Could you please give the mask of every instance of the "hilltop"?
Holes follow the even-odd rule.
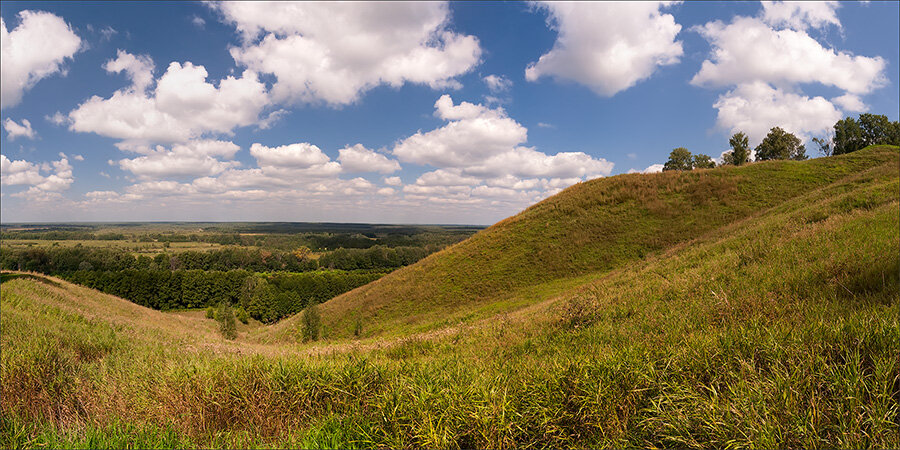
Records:
[[[897,147],[880,146],[838,157],[821,158],[808,161],[776,161],[685,172],[676,171],[653,174],[627,174],[580,183],[474,235],[467,240],[321,305],[327,328],[333,337],[347,337],[360,327],[364,336],[417,332],[493,315],[545,300],[626,265],[697,238],[731,224],[762,213],[785,202],[880,165],[897,166]],[[285,321],[261,338],[284,337],[296,326],[296,319]]]
[[[152,310],[47,276],[5,276],[0,293],[0,376],[0,447],[389,447],[393,448],[610,447],[899,447],[900,379],[900,277],[900,151],[882,145],[846,155],[803,162],[769,162],[697,172],[620,176],[578,184],[456,245],[321,305],[328,337],[316,343],[297,343],[298,318],[243,332],[235,342],[219,338],[212,321]],[[363,322],[362,338],[351,337],[353,322]]]

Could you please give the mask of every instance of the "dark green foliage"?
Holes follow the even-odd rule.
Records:
[[[684,171],[693,169],[693,161],[691,152],[684,147],[674,148],[670,154],[669,159],[664,165],[663,171],[680,170]]]
[[[220,302],[216,312],[216,319],[219,323],[219,328],[222,335],[225,339],[234,340],[237,336],[236,322],[234,313],[231,307],[226,302]]]
[[[321,324],[321,317],[317,305],[311,305],[303,311],[301,323],[301,335],[304,342],[309,341],[315,341],[319,339]]]
[[[807,159],[805,152],[805,146],[802,145],[800,139],[779,127],[773,127],[764,139],[756,148],[756,161],[775,160],[803,160]]]
[[[271,323],[298,312],[310,304],[320,303],[377,279],[386,273],[381,271],[324,271],[267,275],[253,274],[244,270],[226,271],[158,271],[129,269],[121,271],[77,271],[58,274],[66,280],[124,298],[140,305],[163,310],[187,308],[203,308],[218,304],[223,298],[233,304],[239,304],[249,316],[266,323]]]
[[[866,113],[860,115],[858,121],[851,117],[840,120],[834,125],[833,154],[837,155],[850,153],[871,145],[900,145],[900,122],[890,122],[886,116]]]
[[[856,151],[865,147],[862,130],[858,122],[853,117],[848,117],[838,121],[834,126],[834,145],[833,154],[837,155],[849,153]]]
[[[724,164],[729,165],[741,165],[748,162],[750,157],[750,149],[748,137],[742,132],[738,132],[729,139],[729,144],[732,150],[723,155]]]
[[[392,269],[412,264],[430,254],[439,250],[443,247],[434,243],[422,246],[409,246],[389,247],[378,245],[363,249],[347,249],[341,248],[325,253],[317,260],[302,256],[302,252],[294,252],[233,247],[208,251],[185,251],[178,253],[161,253],[152,258],[142,255],[135,257],[129,250],[123,249],[85,247],[44,247],[11,249],[7,248],[0,249],[0,268],[7,270],[19,270],[34,271],[50,274],[80,270],[93,270],[114,271],[128,269],[178,270],[211,270],[224,271],[241,269],[254,272],[270,272],[275,271],[298,272],[315,271],[321,267],[342,270],[373,269]]]
[[[319,258],[318,265],[323,268],[346,270],[392,268],[396,268],[412,264],[439,249],[436,245],[429,245],[421,247],[414,247],[404,246],[392,248],[383,246],[375,246],[365,249],[352,249],[342,248],[326,253]]]
[[[716,164],[711,158],[710,156],[703,154],[698,154],[693,156],[692,161],[693,169],[708,169],[715,168]]]

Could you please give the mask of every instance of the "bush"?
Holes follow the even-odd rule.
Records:
[[[237,319],[241,322],[245,324],[248,324],[249,320],[249,314],[243,307],[239,306],[235,309],[235,315]]]
[[[301,330],[302,340],[305,342],[319,340],[321,319],[317,305],[310,305],[304,310],[301,325]]]
[[[206,308],[206,315],[205,315],[207,319],[215,319],[216,317],[216,312],[214,307],[210,306]]]
[[[220,331],[225,338],[231,340],[235,339],[237,336],[236,323],[234,313],[231,307],[224,302],[221,302],[216,313],[216,317],[220,325]]]

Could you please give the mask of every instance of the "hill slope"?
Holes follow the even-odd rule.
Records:
[[[547,285],[527,284],[516,294],[532,305],[452,327],[398,339],[329,340],[313,344],[254,344],[243,337],[232,343],[217,336],[213,322],[149,310],[108,295],[46,277],[4,280],[0,293],[0,447],[151,448],[244,447],[349,448],[715,447],[892,448],[900,447],[900,359],[900,233],[900,159],[897,149],[884,148],[815,163],[763,164],[733,171],[754,176],[813,166],[830,173],[803,172],[807,177],[835,179],[761,210],[628,263],[567,279],[564,271],[548,283],[556,287],[533,297],[521,293]],[[560,295],[540,302],[551,291]],[[271,332],[288,329],[280,323]]]
[[[543,300],[609,271],[763,211],[867,169],[885,164],[897,167],[897,147],[880,146],[838,157],[822,158],[802,162],[776,161],[716,169],[646,175],[632,174],[592,180],[571,187],[479,233],[461,243],[325,303],[321,308],[330,337],[350,336],[359,325],[364,336],[421,331],[475,317],[484,317]],[[288,336],[297,325],[295,317],[259,337],[264,340]]]

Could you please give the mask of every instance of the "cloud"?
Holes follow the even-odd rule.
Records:
[[[30,121],[23,119],[21,124],[18,123],[9,118],[8,118],[3,122],[3,126],[7,133],[7,138],[11,141],[19,137],[24,137],[29,139],[33,139],[37,136],[32,127]]]
[[[388,177],[384,178],[383,183],[389,186],[398,186],[402,185],[402,181],[400,177],[396,176],[392,176],[394,177]]]
[[[29,186],[28,190],[13,195],[26,197],[39,196],[43,194],[64,191],[74,182],[72,168],[66,156],[60,152],[60,160],[38,165],[24,160],[11,161],[4,155],[0,155],[0,184],[5,186],[22,185]],[[42,175],[41,172],[49,172],[49,175]]]
[[[201,29],[205,27],[206,21],[202,18],[196,15],[194,15],[191,20],[191,23],[198,28],[202,28]]]
[[[509,117],[501,107],[490,108],[483,105],[466,102],[455,104],[450,96],[444,95],[435,102],[435,115],[447,122],[444,126],[425,132],[420,131],[396,144],[392,153],[404,162],[432,166],[435,170],[422,174],[414,183],[403,187],[404,198],[434,202],[476,203],[482,200],[501,201],[505,204],[524,206],[554,193],[567,186],[587,178],[609,175],[614,164],[603,159],[596,159],[582,152],[562,152],[550,155],[525,146],[528,129]]]
[[[345,172],[375,172],[387,174],[395,172],[401,169],[399,162],[389,159],[385,156],[368,149],[360,144],[359,144],[339,150],[339,155],[338,159],[342,167]]]
[[[508,91],[511,87],[513,83],[506,77],[502,75],[492,75],[494,74],[483,77],[483,80],[487,86],[490,91],[495,93]]]
[[[45,115],[44,118],[55,125],[60,126],[64,125],[68,123],[68,117],[59,111],[58,111],[51,115]]]
[[[678,63],[683,53],[682,42],[674,40],[681,29],[672,15],[659,12],[664,3],[654,2],[600,2],[596,3],[560,2],[543,2],[538,4],[538,8],[548,11],[548,25],[558,31],[558,37],[552,49],[526,68],[525,75],[527,80],[533,82],[545,76],[572,81],[585,85],[601,96],[612,96],[650,77],[659,67]]]
[[[629,169],[626,173],[631,174],[636,173],[647,174],[654,173],[658,173],[663,171],[664,165],[662,164],[654,164],[647,167],[646,169],[642,170],[633,169]]]
[[[833,98],[831,101],[841,107],[844,111],[851,112],[863,112],[868,110],[868,106],[861,100],[859,96],[851,94],[846,94]]]
[[[772,127],[778,126],[797,135],[804,141],[812,135],[817,135],[828,131],[836,121],[842,119],[842,114],[831,102],[820,96],[811,98],[803,95],[775,88],[765,83],[758,82],[747,84],[743,84],[720,96],[713,106],[718,110],[717,125],[731,133],[742,131],[746,133],[752,146],[758,145]]]
[[[480,61],[481,49],[477,38],[449,31],[450,11],[446,3],[423,2],[369,3],[307,2],[294,3],[284,2],[223,2],[210,4],[212,8],[221,13],[225,22],[233,24],[243,37],[243,45],[231,48],[232,56],[236,62],[258,73],[274,74],[276,80],[271,91],[275,101],[285,103],[325,103],[336,106],[352,103],[368,90],[384,84],[397,88],[407,83],[422,84],[435,88],[459,87],[454,78],[468,72]]]
[[[110,41],[114,35],[115,35],[119,32],[110,26],[106,26],[99,31],[101,35],[101,39],[104,41]]]
[[[132,83],[132,87],[134,91],[143,94],[146,90],[154,81],[153,72],[155,66],[151,58],[146,55],[134,55],[120,49],[117,52],[117,58],[106,62],[103,67],[107,72],[114,73],[118,73],[125,72]]]
[[[527,129],[507,116],[502,108],[491,109],[484,106],[465,102],[455,106],[450,95],[442,95],[435,104],[436,115],[450,122],[443,127],[425,133],[419,132],[403,140],[392,151],[401,161],[424,165],[428,164],[437,167],[463,167],[483,162],[492,156],[508,151],[527,140]]]
[[[70,58],[81,48],[81,40],[61,17],[46,12],[23,10],[18,13],[19,25],[9,32],[5,23],[0,17],[0,58],[3,62],[0,68],[0,107],[4,108],[17,105],[21,100],[25,91],[30,89],[40,80],[59,72],[65,59]]]
[[[786,26],[798,30],[805,30],[809,27],[822,28],[831,25],[841,28],[841,24],[835,10],[841,6],[837,1],[763,1],[763,21],[772,26]]]
[[[186,144],[176,144],[170,150],[158,145],[154,150],[143,150],[144,155],[139,157],[119,160],[118,164],[122,169],[130,172],[142,179],[148,179],[187,176],[206,176],[218,174],[240,164],[235,161],[223,161],[219,158],[231,159],[239,149],[233,142],[207,140],[190,142]]]
[[[711,59],[704,61],[699,72],[691,80],[692,85],[707,87],[720,87],[762,81],[781,87],[803,83],[819,83],[856,94],[864,94],[883,86],[887,82],[884,72],[887,62],[881,57],[855,56],[849,53],[826,48],[803,31],[789,29],[775,30],[756,18],[738,17],[728,26],[717,20],[695,28],[712,46]]]
[[[450,95],[444,95],[435,102],[436,115],[448,122],[445,126],[425,133],[419,132],[401,141],[394,147],[393,152],[401,161],[441,168],[458,168],[469,174],[484,177],[508,175],[528,177],[559,177],[563,178],[608,175],[613,164],[603,159],[597,160],[581,152],[565,152],[554,155],[548,155],[522,145],[527,141],[527,129],[516,121],[508,117],[502,108],[491,108],[463,101],[455,106]]]
[[[861,112],[868,108],[860,97],[884,86],[887,82],[885,74],[886,60],[879,56],[872,57],[860,56],[826,47],[805,32],[810,27],[841,26],[835,12],[839,5],[835,3],[764,3],[761,17],[735,17],[730,24],[714,21],[692,28],[711,43],[710,56],[691,80],[691,84],[709,88],[731,88],[720,96],[713,106],[718,110],[717,125],[728,132],[745,131],[753,145],[760,142],[771,127],[779,126],[805,140],[827,132],[843,115],[839,107],[846,112]],[[820,96],[811,97],[804,94],[802,87],[811,83],[842,89],[845,93],[830,100]]]
[[[189,62],[184,63],[172,62],[156,83],[155,90],[148,89],[152,82],[152,61],[147,56],[136,56],[120,51],[117,58],[106,63],[104,67],[111,72],[125,71],[133,82],[128,88],[117,90],[110,98],[92,97],[69,113],[70,129],[79,132],[91,132],[104,136],[127,141],[168,143],[188,141],[209,134],[230,134],[234,128],[250,125],[259,121],[259,115],[269,103],[267,89],[253,71],[245,71],[241,78],[227,77],[219,82],[217,86],[206,81],[208,74],[204,66],[196,66]]]
[[[314,145],[307,143],[300,143],[285,145],[277,147],[268,147],[258,143],[254,143],[251,147],[250,152],[256,159],[261,166],[274,166],[300,168],[307,168],[318,165],[324,164],[330,161],[329,157],[322,152],[320,148]]]

